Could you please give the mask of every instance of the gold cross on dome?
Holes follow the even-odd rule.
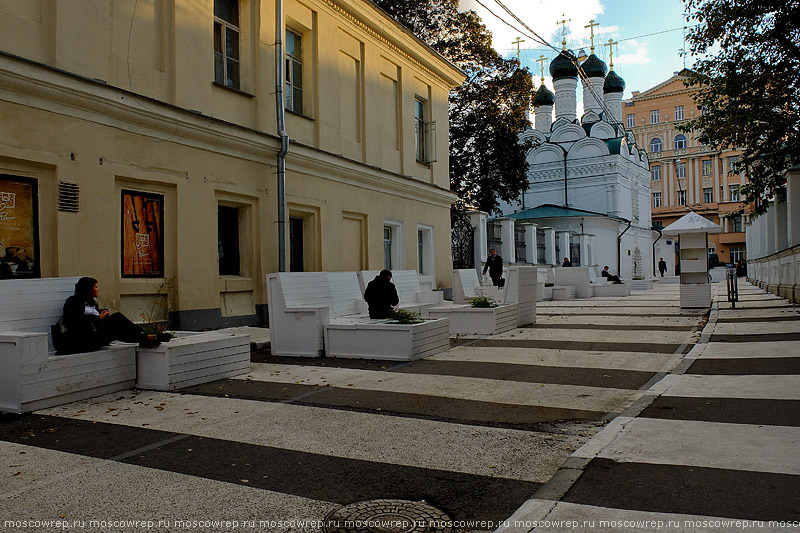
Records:
[[[594,33],[593,31],[594,27],[599,26],[599,23],[595,22],[595,20],[591,18],[588,25],[584,26],[584,28],[589,28],[590,30],[590,40],[591,44],[590,49],[591,53],[594,53],[595,49],[593,40],[594,38]]]
[[[566,35],[568,31],[567,27],[567,23],[572,21],[570,19],[566,19],[566,15],[562,13],[562,20],[558,21],[557,20],[557,24],[561,26],[562,40],[562,44],[563,50],[567,50],[566,41]]]
[[[518,64],[520,61],[520,43],[526,42],[524,41],[526,40],[522,40],[518,37],[515,38],[517,39],[510,44],[515,45],[516,45],[517,51],[517,56]]]
[[[541,79],[542,85],[544,82],[544,62],[547,61],[547,57],[544,55],[540,55],[540,58],[536,60],[540,65],[541,75]]]
[[[602,46],[606,46],[609,47],[609,67],[612,72],[613,70],[613,47],[614,45],[618,45],[618,41],[613,41],[613,39],[609,39],[608,43],[607,43]]]

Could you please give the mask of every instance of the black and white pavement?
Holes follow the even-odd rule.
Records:
[[[676,520],[716,517],[756,520],[799,520],[800,454],[798,352],[800,313],[756,288],[744,289],[736,312],[717,301],[711,315],[679,309],[678,285],[665,285],[627,297],[542,303],[534,326],[483,339],[459,339],[448,353],[412,363],[278,358],[255,352],[250,375],[169,393],[128,391],[19,416],[0,415],[0,531],[53,531],[66,528],[94,531],[321,531],[324,518],[356,502],[368,512],[374,500],[375,516],[397,516],[379,506],[400,500],[421,502],[448,517],[453,531],[671,530],[612,523],[603,530],[600,519],[621,521],[652,517]],[[552,524],[573,519],[582,523],[579,527]]]

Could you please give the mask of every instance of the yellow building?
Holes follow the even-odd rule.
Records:
[[[688,71],[684,70],[675,74],[664,82],[644,92],[633,91],[631,99],[623,103],[622,114],[627,128],[634,132],[638,144],[647,150],[650,163],[652,198],[652,222],[665,227],[692,210],[722,226],[723,233],[709,236],[709,250],[717,253],[722,263],[736,263],[745,258],[745,243],[744,224],[750,220],[747,213],[730,219],[725,216],[743,208],[739,188],[746,182],[744,175],[730,174],[731,164],[738,159],[739,151],[714,151],[691,134],[678,131],[677,127],[701,113],[691,96],[697,89],[684,86]],[[671,258],[664,258],[672,264]]]
[[[0,236],[3,249],[0,277],[92,275],[100,280],[102,303],[134,318],[151,309],[164,318],[163,281],[175,281],[167,293],[173,326],[187,329],[258,322],[266,316],[265,275],[278,270],[276,164],[280,143],[276,131],[276,5],[270,0],[85,0],[78,2],[28,0],[0,2]],[[288,270],[417,269],[432,288],[450,287],[451,261],[448,160],[448,92],[464,80],[463,74],[367,0],[285,0],[286,130],[291,139],[286,164]]]

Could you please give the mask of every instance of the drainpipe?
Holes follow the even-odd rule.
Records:
[[[621,240],[625,233],[629,230],[631,226],[631,222],[627,220],[627,226],[623,232],[618,235],[617,240],[617,276],[621,275]]]
[[[567,160],[568,152],[563,147],[559,145],[564,152],[564,207],[567,208],[568,206],[568,175]]]
[[[278,272],[286,272],[286,208],[285,185],[285,161],[289,146],[289,137],[286,131],[285,123],[284,82],[285,75],[284,68],[284,37],[283,0],[276,0],[276,103],[277,131],[281,144],[277,157],[277,185],[278,207],[278,260],[279,264]]]
[[[657,265],[655,249],[657,242],[663,237],[662,232],[660,229],[652,228],[653,230],[658,232],[659,233],[659,237],[654,241],[652,245],[653,261],[653,273],[654,277],[657,277],[656,271],[657,269],[656,265]]]

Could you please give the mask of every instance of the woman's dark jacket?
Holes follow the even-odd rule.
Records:
[[[75,353],[95,350],[108,344],[112,340],[104,332],[99,315],[86,314],[85,309],[88,306],[94,307],[99,312],[99,307],[94,299],[87,301],[80,297],[74,295],[67,298],[64,305],[61,321],[66,330],[61,339],[61,347],[56,347],[59,353]]]
[[[388,314],[392,306],[399,303],[398,295],[394,284],[388,279],[379,275],[367,285],[364,296],[369,306],[369,314],[370,318],[388,318]]]

